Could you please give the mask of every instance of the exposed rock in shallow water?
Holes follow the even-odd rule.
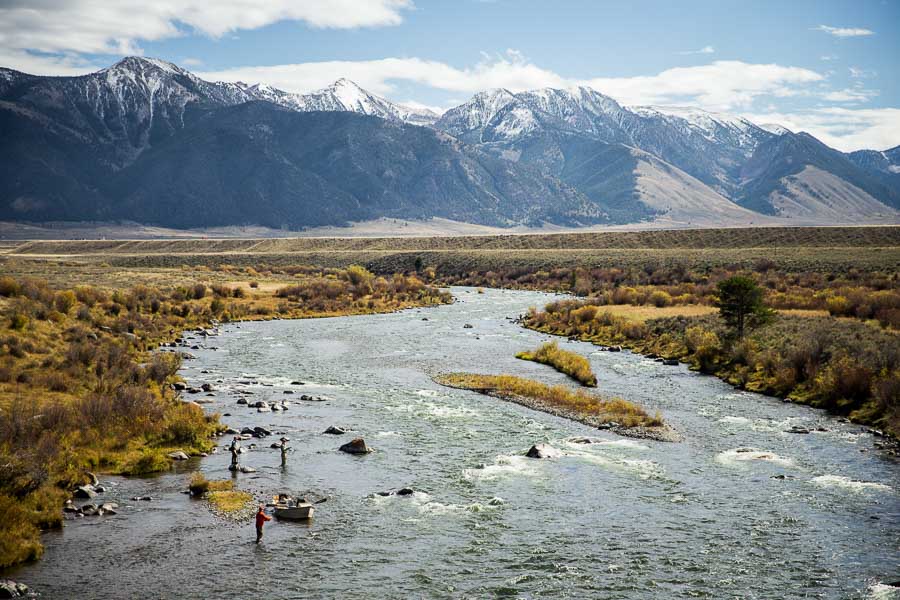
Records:
[[[17,583],[11,580],[0,580],[0,598],[14,598],[26,596],[29,592],[29,589],[27,585],[21,583]]]
[[[362,438],[357,438],[339,447],[339,450],[351,454],[365,454],[374,451],[369,447],[368,447]]]
[[[188,460],[189,456],[182,451],[176,451],[168,454],[169,458],[178,461]]]
[[[341,435],[346,433],[346,430],[342,428],[334,426],[329,426],[323,433],[327,434],[336,435]]]
[[[77,498],[88,498],[86,499],[94,498],[97,494],[97,493],[93,486],[88,485],[86,486],[80,486],[75,489],[73,496]]]
[[[552,458],[556,458],[562,455],[560,451],[547,444],[541,443],[532,446],[526,454],[527,457],[541,459]]]

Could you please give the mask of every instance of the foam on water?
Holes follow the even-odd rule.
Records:
[[[571,457],[603,467],[607,469],[635,475],[641,479],[657,479],[665,476],[665,471],[663,467],[657,463],[651,460],[641,459],[628,459],[612,457],[602,453],[597,453],[586,451],[571,451],[564,456]]]
[[[398,506],[407,505],[415,508],[419,514],[427,516],[440,516],[450,514],[467,512],[476,513],[497,510],[501,508],[505,503],[502,498],[494,497],[484,502],[474,502],[469,504],[443,503],[433,499],[431,495],[425,492],[417,491],[407,496],[392,495],[388,496],[374,495],[369,498],[377,506],[384,506],[395,503],[400,503]]]
[[[882,483],[859,481],[842,476],[834,475],[824,475],[812,478],[811,483],[820,487],[837,488],[843,489],[855,492],[860,492],[869,490],[886,491],[891,491],[891,487]]]
[[[436,417],[440,419],[468,419],[479,416],[482,414],[473,409],[463,406],[455,406],[423,401],[417,401],[397,406],[389,406],[385,408],[390,411],[407,412],[423,417]]]
[[[772,463],[787,467],[794,467],[794,462],[792,459],[780,456],[772,452],[765,451],[754,448],[736,448],[721,452],[716,455],[715,460],[720,463],[729,466],[734,466],[743,463],[755,461]]]
[[[635,440],[629,439],[621,439],[611,440],[596,438],[571,438],[564,440],[564,444],[570,448],[582,450],[586,447],[595,446],[606,448],[611,448],[627,450],[639,450],[637,451],[649,450],[649,447]],[[591,443],[582,443],[575,441],[581,439],[589,439]]]
[[[505,477],[516,476],[522,476],[535,477],[539,476],[539,467],[543,461],[526,457],[522,455],[499,455],[493,464],[471,469],[463,469],[463,476],[470,480],[494,480]]]
[[[874,583],[867,588],[867,598],[874,600],[900,600],[900,588],[880,583]]]
[[[399,437],[403,436],[400,432],[394,431],[380,431],[375,434],[376,438]]]

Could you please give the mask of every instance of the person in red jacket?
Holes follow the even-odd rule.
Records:
[[[271,520],[271,517],[267,516],[264,511],[266,505],[262,504],[259,504],[258,510],[255,521],[256,525],[256,544],[260,543],[263,536],[263,527],[265,522]]]

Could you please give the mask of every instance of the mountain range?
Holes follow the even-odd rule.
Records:
[[[626,107],[591,88],[545,89],[514,93],[503,89],[484,91],[442,115],[405,106],[370,93],[345,78],[311,94],[295,94],[258,84],[208,82],[169,62],[131,56],[106,69],[79,77],[43,77],[0,68],[0,221],[130,221],[179,228],[250,224],[289,229],[345,224],[384,217],[422,220],[435,217],[499,227],[557,225],[570,227],[648,221],[695,226],[764,223],[842,223],[900,221],[900,148],[842,153],[803,133],[691,108],[665,107]]]

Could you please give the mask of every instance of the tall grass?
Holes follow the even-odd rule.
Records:
[[[520,352],[516,354],[516,358],[536,362],[554,367],[558,371],[566,374],[587,387],[597,387],[597,379],[587,358],[577,353],[560,349],[556,341],[545,343],[532,352]]]
[[[647,426],[659,426],[664,423],[659,415],[651,416],[640,406],[620,398],[605,398],[580,390],[574,390],[562,385],[551,386],[529,379],[508,375],[489,375],[465,373],[451,373],[437,376],[435,380],[442,385],[475,391],[504,398],[517,397],[534,401],[538,405],[542,405],[578,415],[591,417],[595,423],[608,423],[615,422],[624,427]]]

